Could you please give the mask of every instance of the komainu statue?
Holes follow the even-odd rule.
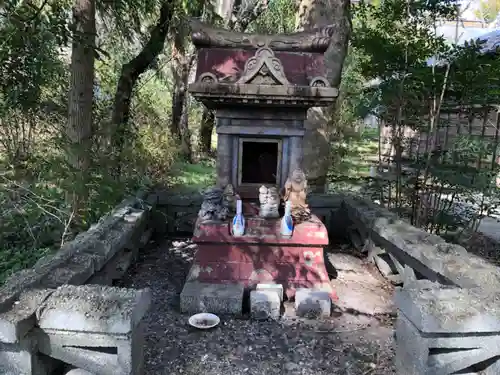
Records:
[[[306,221],[311,217],[311,211],[306,203],[307,191],[307,180],[304,172],[299,169],[295,169],[287,179],[284,187],[282,190],[282,196],[284,201],[291,201],[291,213],[296,225],[301,222]]]

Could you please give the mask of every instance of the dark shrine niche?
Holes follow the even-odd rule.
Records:
[[[238,149],[240,154],[238,158],[239,162],[238,169],[238,185],[257,185],[258,188],[261,184],[271,185],[278,185],[281,168],[281,155],[282,141],[278,139],[241,138]]]
[[[192,40],[197,48],[198,58],[196,81],[188,86],[190,93],[208,107],[215,110],[217,136],[217,184],[222,187],[231,183],[242,197],[257,197],[259,188],[262,184],[282,187],[289,173],[297,168],[301,168],[303,155],[302,142],[305,131],[304,123],[308,109],[312,107],[327,106],[333,103],[338,93],[337,89],[330,87],[325,77],[324,54],[329,44],[333,31],[332,27],[319,28],[311,31],[284,35],[265,35],[237,33],[211,27],[194,20],[192,27]]]

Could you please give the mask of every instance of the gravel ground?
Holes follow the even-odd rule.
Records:
[[[393,352],[392,323],[390,319],[359,314],[355,315],[337,312],[328,320],[312,321],[294,318],[291,304],[286,305],[285,317],[277,321],[255,321],[248,319],[238,319],[224,318],[218,328],[208,331],[199,331],[187,325],[187,316],[179,313],[179,295],[188,272],[196,246],[185,242],[165,242],[155,245],[143,252],[137,262],[129,271],[120,285],[135,288],[151,288],[153,295],[152,306],[146,318],[145,375],[159,374],[212,375],[268,374],[335,375],[388,375],[396,374],[392,364]]]

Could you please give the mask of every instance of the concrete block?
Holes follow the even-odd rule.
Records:
[[[277,293],[279,297],[281,302],[283,302],[284,291],[283,290],[283,285],[279,284],[269,283],[261,283],[257,284],[256,289],[258,291],[273,291]]]
[[[123,335],[112,335],[106,334],[48,330],[35,329],[34,334],[39,344],[40,352],[47,354],[54,358],[90,373],[112,375],[142,375],[143,371],[144,323],[140,322],[134,329],[132,333]]]
[[[4,312],[10,309],[12,305],[19,297],[22,292],[26,289],[36,287],[39,283],[43,275],[41,275],[33,269],[26,269],[15,273],[8,278],[2,286],[0,286],[0,312]]]
[[[73,369],[66,373],[65,375],[97,375],[94,373],[92,373],[82,369]]]
[[[399,288],[395,294],[395,303],[398,309],[422,332],[435,333],[463,333],[500,332],[500,299],[497,292],[488,293],[480,289],[464,289],[443,285],[425,280],[420,280],[405,284],[404,288]]]
[[[51,375],[57,364],[53,359],[43,354],[38,353],[37,350],[36,343],[30,338],[24,338],[19,343],[13,344],[4,344],[0,343],[0,374],[5,375]]]
[[[89,279],[87,283],[90,284],[106,285],[110,286],[113,285],[113,281],[121,279],[127,270],[136,258],[138,252],[137,248],[133,250],[128,249],[124,249],[118,252],[114,257],[110,259],[104,267],[97,272]]]
[[[500,335],[483,334],[471,332],[467,335],[459,333],[449,333],[443,334],[435,333],[429,334],[421,331],[400,311],[396,325],[397,341],[395,363],[398,374],[418,375],[425,374],[454,374],[458,373],[470,375],[475,375],[479,374],[492,375],[500,373],[500,362],[497,357],[500,350]]]
[[[256,290],[250,292],[250,300],[251,316],[256,319],[268,319],[270,318],[275,319],[279,318],[280,314],[281,300],[277,292],[269,290]]]
[[[385,277],[387,277],[391,275],[397,274],[397,271],[391,259],[388,254],[384,253],[382,254],[374,255],[373,258],[374,261],[381,274]]]
[[[62,285],[66,284],[79,285],[83,284],[92,276],[95,271],[95,259],[89,254],[81,253],[83,254],[74,254],[70,259],[63,263],[58,265],[54,265],[53,269],[47,270],[44,278],[40,281],[40,285],[45,288],[56,288]]]
[[[182,313],[189,313],[208,312],[218,314],[226,314],[241,315],[243,302],[244,286],[239,284],[220,284],[202,283],[194,281],[192,282],[186,282],[180,296],[180,308]]]
[[[426,374],[429,349],[429,342],[422,338],[421,334],[417,328],[405,317],[401,314],[399,314],[396,324],[397,345],[395,345],[396,354],[395,357],[396,374],[413,375],[424,375]]]
[[[298,316],[306,316],[317,317],[322,316],[326,317],[331,315],[331,299],[329,291],[305,288],[299,288],[296,290],[295,301],[295,306],[296,312]]]
[[[136,290],[95,285],[74,286],[66,285],[57,289],[38,310],[38,326],[43,329],[77,331],[116,334],[126,334],[132,332],[134,327],[138,324],[148,309],[151,301],[151,293],[148,289]]]
[[[9,343],[16,343],[30,331],[35,326],[36,322],[35,314],[40,305],[49,297],[53,290],[41,289],[36,290],[34,289],[22,293],[18,301],[13,304],[11,309],[5,312],[0,314],[0,342]]]

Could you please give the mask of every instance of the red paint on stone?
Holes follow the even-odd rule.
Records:
[[[282,238],[279,233],[279,227],[280,219],[262,219],[258,217],[246,217],[246,234],[241,237],[233,237],[230,233],[230,223],[197,223],[192,241],[198,245],[198,250],[195,256],[194,265],[198,267],[197,279],[202,282],[219,283],[240,283],[248,287],[252,287],[260,282],[274,282],[282,284],[289,298],[294,296],[296,288],[310,288],[330,285],[324,261],[323,249],[328,243],[328,236],[325,226],[314,215],[310,221],[299,224],[295,227],[292,238]],[[251,211],[252,206],[246,206],[245,210],[247,214]],[[332,289],[331,293],[332,299],[337,299],[336,295]]]
[[[220,79],[229,77],[233,77],[233,81],[239,78],[243,72],[246,61],[255,55],[255,50],[246,50],[215,48],[202,48],[198,50],[197,79],[202,73],[209,72],[214,74]],[[276,51],[275,56],[280,59],[287,78],[292,84],[304,86],[309,86],[310,81],[317,76],[325,76],[326,72],[324,61],[324,55],[321,53],[310,53],[286,52]]]

